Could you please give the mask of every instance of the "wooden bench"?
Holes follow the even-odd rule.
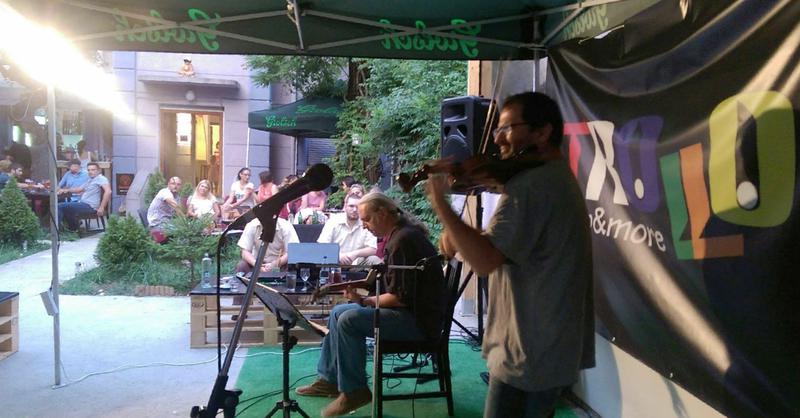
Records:
[[[18,292],[0,292],[0,361],[18,351],[19,337],[18,296]]]

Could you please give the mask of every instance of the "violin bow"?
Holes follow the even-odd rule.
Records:
[[[490,129],[497,113],[497,109],[498,97],[501,90],[504,79],[503,75],[504,71],[504,67],[505,60],[500,62],[500,65],[492,84],[492,95],[488,110],[487,111],[487,115],[482,134],[480,146],[480,154],[485,154],[488,147],[489,138],[491,137],[491,133]]]

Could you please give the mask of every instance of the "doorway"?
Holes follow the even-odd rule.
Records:
[[[166,179],[176,176],[180,177],[185,185],[189,183],[194,187],[200,180],[207,179],[212,183],[212,192],[219,197],[221,189],[220,182],[221,177],[222,121],[222,112],[181,109],[161,109],[160,114],[161,125],[160,144],[160,168]]]

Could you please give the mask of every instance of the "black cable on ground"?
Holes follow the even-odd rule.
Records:
[[[261,395],[257,395],[247,399],[240,401],[240,405],[246,402],[252,401],[254,402],[237,412],[235,416],[240,416],[243,412],[264,400],[277,395],[282,394],[283,390],[282,388],[275,391],[268,392]],[[302,380],[312,377],[317,376],[317,373],[307,375],[303,376],[295,380],[288,388],[291,389],[298,383]]]

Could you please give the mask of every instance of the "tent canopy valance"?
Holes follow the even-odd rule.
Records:
[[[80,47],[88,49],[241,54],[342,56],[359,57],[433,59],[532,59],[536,52],[555,42],[577,36],[590,36],[620,23],[628,16],[655,0],[525,0],[486,2],[482,0],[378,2],[367,0],[334,1],[312,0],[242,0],[223,2],[215,0],[142,0],[134,2],[122,0],[10,0],[9,5],[30,19],[59,31]]]
[[[298,137],[329,138],[336,132],[336,126],[341,109],[342,99],[326,97],[318,98],[305,98],[289,104],[277,106],[273,108],[250,112],[248,116],[248,128]]]

